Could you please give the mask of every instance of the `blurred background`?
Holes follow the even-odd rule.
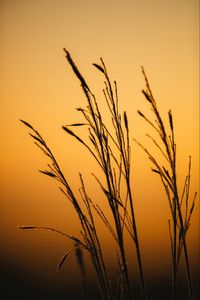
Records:
[[[178,181],[182,189],[188,165],[188,156],[192,155],[191,190],[191,199],[195,191],[199,192],[199,0],[140,1],[132,0],[117,1],[65,0],[0,0],[0,87],[1,153],[0,157],[1,169],[0,178],[0,261],[3,277],[3,291],[8,296],[4,299],[71,299],[80,298],[81,283],[79,271],[74,254],[70,255],[66,264],[60,272],[56,272],[57,264],[64,253],[72,246],[71,242],[53,232],[31,231],[19,231],[17,225],[37,225],[53,227],[70,234],[79,233],[80,225],[69,201],[61,194],[52,180],[40,174],[37,169],[44,169],[48,161],[37,149],[28,135],[27,130],[19,121],[21,117],[40,131],[57,158],[67,179],[77,194],[80,186],[79,171],[83,176],[88,190],[95,203],[99,203],[107,213],[105,199],[101,199],[94,179],[90,173],[100,174],[96,164],[85,149],[63,131],[60,126],[80,121],[80,114],[75,109],[86,104],[80,85],[66,61],[63,46],[68,49],[91,88],[98,97],[103,111],[105,104],[102,91],[104,85],[102,76],[91,64],[99,62],[99,58],[103,57],[111,78],[118,81],[120,108],[128,114],[131,132],[132,153],[132,182],[136,215],[146,276],[150,299],[169,299],[171,282],[171,260],[168,221],[170,214],[167,201],[158,176],[151,172],[151,165],[146,156],[132,140],[134,138],[151,147],[145,135],[150,129],[137,114],[138,109],[150,115],[149,108],[141,92],[145,85],[140,66],[144,66],[161,113],[166,122],[168,110],[172,110],[174,118],[178,160]],[[188,244],[193,278],[196,292],[199,261],[199,197],[198,195],[188,236]],[[98,224],[108,262],[112,261],[113,254],[109,236],[104,231],[103,224]],[[183,296],[187,287],[183,265],[180,270],[178,283]],[[88,275],[96,300],[95,282],[91,265],[88,263]]]

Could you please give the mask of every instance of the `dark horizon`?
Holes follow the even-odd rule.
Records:
[[[38,270],[38,274],[28,271],[24,266],[9,264],[1,262],[1,274],[3,274],[1,281],[2,289],[1,293],[6,299],[43,300],[60,300],[64,299],[69,300],[84,300],[81,296],[81,277],[79,276],[76,282],[69,282],[70,273],[59,274],[56,270],[53,273],[54,278],[47,278],[46,276],[48,271],[43,270]],[[169,273],[165,276],[163,276],[159,281],[159,278],[155,279],[151,279],[149,274],[146,284],[148,293],[148,300],[167,300],[171,299],[171,278]],[[178,279],[177,297],[176,300],[182,300],[187,299],[187,283],[184,277],[184,280]],[[99,291],[93,281],[93,284],[88,284],[89,297],[88,300],[100,300],[102,299]],[[199,292],[199,272],[197,268],[197,273],[193,274],[194,290],[194,300],[198,300],[200,295]],[[141,299],[139,287],[134,286],[134,300],[139,300]],[[73,272],[69,263],[65,268]],[[62,274],[62,281],[61,279]]]

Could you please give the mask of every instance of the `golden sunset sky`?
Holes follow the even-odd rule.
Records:
[[[19,274],[23,278],[37,281],[39,277],[45,289],[49,283],[64,284],[74,260],[73,255],[59,275],[55,272],[57,263],[67,249],[71,247],[70,241],[61,238],[53,233],[19,231],[17,225],[40,225],[53,227],[74,235],[80,230],[78,221],[70,204],[57,189],[57,185],[36,170],[45,168],[47,160],[34,145],[27,133],[27,129],[19,122],[20,117],[29,122],[41,132],[56,156],[65,174],[77,194],[79,186],[79,171],[83,174],[87,188],[94,197],[96,203],[100,201],[92,173],[99,174],[97,166],[85,149],[63,131],[60,126],[80,121],[80,115],[75,109],[86,104],[81,88],[65,58],[63,47],[68,49],[91,88],[98,97],[104,111],[104,100],[102,90],[104,86],[102,75],[91,65],[99,62],[100,56],[104,59],[111,78],[118,81],[120,108],[128,114],[131,131],[133,183],[136,215],[147,277],[153,278],[170,271],[170,247],[168,231],[168,220],[170,216],[167,200],[158,177],[151,172],[151,165],[146,156],[133,141],[133,137],[151,147],[145,135],[149,131],[149,127],[137,114],[138,109],[151,116],[150,109],[141,92],[145,85],[141,70],[141,64],[145,69],[161,113],[166,123],[168,110],[172,110],[174,118],[178,160],[178,180],[182,188],[188,165],[188,156],[192,155],[191,199],[195,191],[199,192],[199,0],[171,0],[167,1],[151,0],[98,1],[86,0],[0,0],[0,78],[1,162],[0,247],[2,264],[8,273]],[[198,195],[188,239],[192,269],[195,274],[199,248],[199,197]],[[109,250],[109,237],[105,236],[105,248]],[[35,283],[35,288],[39,287],[39,283]],[[76,280],[70,273],[70,278]]]

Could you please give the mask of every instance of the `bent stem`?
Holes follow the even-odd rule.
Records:
[[[52,178],[60,183],[62,185],[58,187],[64,195],[69,199],[73,206],[78,216],[82,228],[82,232],[83,242],[78,238],[64,233],[58,230],[52,228],[39,226],[20,226],[19,229],[44,229],[49,231],[53,231],[69,238],[83,249],[88,251],[95,270],[97,276],[100,289],[103,299],[108,300],[113,300],[112,293],[102,253],[100,242],[99,242],[93,217],[92,216],[90,204],[85,199],[85,205],[88,217],[84,212],[80,205],[78,200],[75,196],[58,163],[54,155],[39,132],[31,125],[27,122],[23,120],[20,121],[31,130],[30,136],[34,139],[35,143],[45,155],[49,158],[50,162],[47,170],[40,170],[40,172]],[[84,186],[82,177],[80,175],[82,187],[82,190],[84,190]],[[59,266],[59,268],[63,263],[67,256],[66,255]]]

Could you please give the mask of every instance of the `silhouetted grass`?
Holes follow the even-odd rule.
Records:
[[[58,270],[62,267],[70,252],[74,251],[77,259],[82,277],[83,299],[87,299],[86,273],[82,251],[88,252],[96,274],[99,288],[103,299],[108,300],[130,300],[135,298],[130,276],[130,270],[133,266],[127,264],[127,247],[124,236],[129,235],[132,242],[132,248],[136,253],[141,289],[141,299],[147,300],[147,295],[145,286],[141,253],[130,178],[131,172],[131,152],[128,117],[126,112],[119,113],[117,83],[111,82],[105,65],[101,58],[100,64],[92,64],[101,73],[104,79],[105,86],[103,93],[112,125],[108,127],[103,113],[100,109],[97,100],[67,50],[64,49],[67,60],[77,78],[80,82],[86,101],[86,106],[77,109],[83,116],[85,122],[66,125],[62,127],[65,132],[86,148],[95,160],[102,172],[102,179],[93,174],[103,193],[112,214],[112,220],[110,220],[99,204],[95,204],[87,192],[83,178],[80,173],[80,197],[76,196],[60,167],[54,155],[41,135],[33,126],[24,120],[20,121],[29,128],[31,136],[35,143],[49,160],[46,170],[40,170],[40,172],[59,182],[59,188],[72,204],[78,216],[81,227],[81,239],[52,228],[39,226],[20,226],[19,229],[38,229],[54,231],[67,237],[73,242],[74,246],[64,254],[58,266]],[[139,113],[158,133],[163,144],[164,149],[151,137],[155,146],[159,148],[168,163],[170,169],[161,166],[145,147],[139,144],[145,151],[154,165],[153,171],[159,174],[164,185],[169,202],[172,218],[172,226],[169,220],[173,267],[173,288],[172,299],[175,299],[176,273],[183,248],[187,268],[189,296],[192,300],[192,283],[188,258],[186,239],[186,234],[188,230],[192,213],[194,206],[194,202],[189,206],[190,173],[191,165],[189,162],[189,169],[181,199],[179,196],[176,175],[176,150],[172,115],[169,111],[169,120],[171,132],[171,138],[167,134],[150,89],[149,84],[143,69],[142,68],[148,90],[142,92],[150,104],[156,117],[155,125],[140,112]],[[105,225],[116,246],[117,274],[113,285],[111,281],[105,260],[96,226],[95,211]],[[78,129],[83,126],[87,127],[89,142],[82,139],[80,135],[74,132],[74,128]],[[185,215],[182,210],[184,202],[186,206]]]
[[[157,104],[153,95],[146,75],[143,66],[142,69],[146,84],[146,90],[142,91],[146,99],[149,103],[154,115],[155,120],[151,121],[142,113],[138,110],[139,115],[154,129],[158,136],[158,142],[151,136],[147,134],[148,138],[150,138],[155,146],[161,153],[164,158],[166,165],[162,165],[162,162],[157,161],[154,155],[142,145],[136,141],[146,153],[153,165],[152,171],[160,175],[161,181],[164,187],[168,200],[171,213],[171,220],[168,220],[169,226],[169,231],[171,247],[173,271],[172,280],[172,299],[175,299],[177,278],[177,273],[182,251],[182,249],[184,253],[188,282],[188,289],[189,299],[193,300],[193,290],[191,274],[186,239],[186,235],[188,231],[197,193],[195,193],[193,198],[189,203],[190,185],[191,157],[189,157],[188,169],[188,173],[186,176],[185,183],[181,194],[177,181],[177,164],[176,166],[177,156],[173,119],[171,109],[168,113],[169,125],[170,132],[168,133],[165,125],[158,110]]]

